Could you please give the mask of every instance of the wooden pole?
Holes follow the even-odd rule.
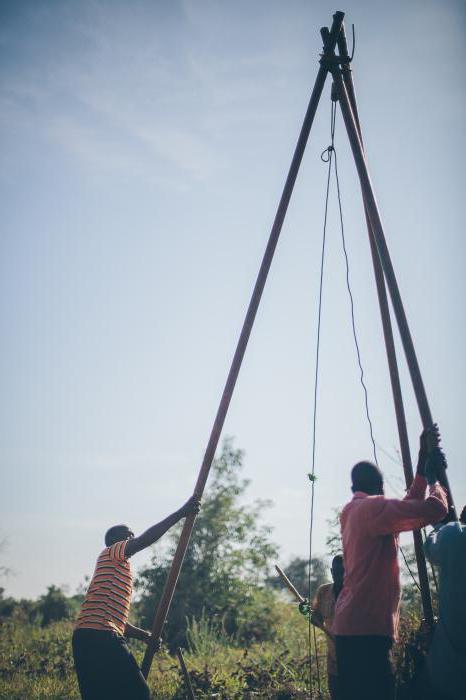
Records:
[[[321,62],[297,144],[261,265],[231,366],[212,429],[194,492],[198,497],[202,496],[224,423],[264,288],[302,159],[317,108],[328,72],[328,66]],[[141,668],[143,674],[147,679],[154,654],[158,648],[158,643],[168,612],[195,521],[195,515],[191,515],[186,518],[170,571],[167,578],[155,616],[152,629],[152,641],[148,644]],[[334,51],[344,16],[344,12],[337,12],[334,16],[328,42],[324,44],[324,54],[330,53]]]
[[[371,229],[377,248],[378,254],[390,295],[401,338],[421,418],[424,428],[432,428],[433,421],[417,358],[392,263],[386,242],[382,223],[362,145],[344,81],[337,63],[329,61],[329,66],[336,85],[339,101],[360,181],[365,207],[370,223]],[[451,515],[457,519],[456,512],[446,473],[443,469],[439,479],[447,492]]]
[[[179,646],[176,651],[177,655],[179,661],[186,687],[187,691],[187,697],[191,700],[195,700],[195,697],[191,682],[187,668],[184,659],[181,648]]]
[[[383,271],[379,257],[372,227],[364,204],[366,221],[370,245],[381,317],[393,397],[406,487],[410,487],[413,480],[413,470],[399,373],[389,307]],[[430,590],[421,532],[417,529],[413,534],[414,544],[424,617],[429,626],[433,626],[434,620]],[[351,70],[349,63],[342,63],[342,74],[353,113],[362,147],[364,147]],[[348,50],[344,25],[343,24],[338,41],[338,46],[340,58],[348,56]]]

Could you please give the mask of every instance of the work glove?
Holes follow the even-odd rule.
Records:
[[[200,511],[201,505],[200,497],[195,494],[180,508],[181,517],[185,517],[193,514],[197,515]]]
[[[430,428],[423,430],[420,437],[420,444],[417,468],[417,473],[423,476],[426,476],[426,468],[428,457],[433,450],[439,447],[440,439],[439,429],[437,424],[433,424]]]
[[[431,450],[425,463],[425,476],[429,485],[432,485],[439,480],[442,473],[447,467],[445,455],[444,454],[439,446],[438,446]]]

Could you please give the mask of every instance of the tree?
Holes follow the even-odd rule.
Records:
[[[71,599],[66,596],[62,590],[58,587],[52,585],[47,588],[47,593],[41,596],[38,601],[36,607],[37,614],[41,620],[42,626],[46,626],[52,622],[71,618],[73,614],[74,608],[71,602]]]
[[[422,609],[422,603],[420,590],[418,580],[418,575],[417,562],[414,547],[413,545],[404,545],[402,549],[400,546],[399,558],[402,587],[401,605],[404,612],[415,613],[421,613]],[[438,576],[431,565],[427,562],[427,568],[428,580],[435,614],[437,612],[438,600]]]
[[[15,609],[17,602],[11,597],[5,598],[3,594],[4,594],[5,590],[3,587],[0,587],[0,620],[3,618],[10,617]]]
[[[210,484],[204,495],[202,509],[197,519],[175,592],[170,613],[165,630],[170,649],[186,642],[186,618],[200,618],[205,615],[222,627],[228,635],[235,635],[243,644],[259,639],[265,639],[273,633],[272,627],[274,595],[264,584],[270,569],[271,560],[277,556],[277,548],[270,540],[271,528],[260,522],[263,511],[272,505],[270,501],[257,500],[251,505],[240,505],[250,481],[240,478],[243,461],[243,452],[235,448],[231,439],[225,439],[221,453],[213,462]],[[180,526],[170,536],[170,546],[167,554],[154,553],[150,565],[140,571],[134,583],[141,596],[135,606],[141,624],[151,626],[156,604],[160,597],[179,538]]]
[[[12,572],[12,570],[8,567],[1,563],[0,568],[0,577],[5,577],[9,576]],[[5,551],[7,547],[7,539],[5,538],[1,540],[0,541],[0,553]]]
[[[337,555],[342,554],[343,547],[342,543],[340,522],[341,510],[337,508],[333,508],[333,517],[327,520],[328,530],[328,534],[326,540],[327,554],[332,558]]]

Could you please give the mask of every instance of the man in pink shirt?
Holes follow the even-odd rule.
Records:
[[[343,509],[341,519],[345,574],[343,588],[337,600],[332,631],[336,638],[337,663],[343,700],[391,700],[394,696],[394,679],[391,664],[391,647],[397,633],[400,595],[400,584],[398,558],[398,536],[399,532],[416,530],[442,520],[447,512],[447,499],[444,491],[437,481],[440,460],[444,459],[438,444],[439,438],[437,428],[423,432],[416,476],[404,499],[389,499],[384,496],[383,476],[378,467],[369,462],[360,462],[353,467],[351,474],[353,498]],[[426,484],[429,483],[429,494],[426,499]]]

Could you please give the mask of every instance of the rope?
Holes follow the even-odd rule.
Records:
[[[377,450],[369,407],[368,391],[366,386],[356,325],[353,294],[351,290],[349,260],[345,236],[344,223],[338,168],[337,154],[334,146],[336,118],[336,101],[332,101],[330,125],[331,143],[321,154],[321,160],[328,165],[321,255],[316,346],[316,355],[314,385],[313,428],[312,437],[312,470],[309,476],[311,483],[311,499],[310,518],[308,582],[310,603],[311,585],[312,548],[315,493],[316,435],[317,423],[317,402],[320,354],[321,322],[323,294],[323,279],[324,271],[329,198],[332,169],[332,163],[334,163],[342,246],[345,261],[346,275],[346,283],[350,304],[352,331],[360,374],[360,382],[363,390],[366,415],[375,463],[378,467]],[[312,671],[312,650],[311,619],[309,614],[308,622],[309,680],[309,689],[310,699],[313,700]],[[314,644],[319,698],[322,698],[320,679],[320,672],[315,628],[313,628]],[[420,586],[410,567],[402,547],[399,547],[406,567],[417,589],[421,591]]]
[[[361,356],[356,327],[354,309],[354,300],[351,288],[350,281],[349,260],[345,238],[340,186],[339,182],[338,169],[337,154],[333,144],[333,134],[332,136],[332,143],[334,158],[334,165],[339,211],[343,252],[345,260],[347,289],[350,301],[351,316],[353,335],[360,373],[360,382],[362,386],[364,394],[366,415],[372,444],[375,464],[379,467],[373,428],[373,424],[370,415],[367,386],[364,379],[364,370],[362,364]],[[409,565],[402,547],[400,545],[400,550],[406,567],[416,587],[421,591],[420,586]],[[335,116],[333,119],[333,131],[335,128]],[[333,108],[336,115],[336,103],[334,103]]]
[[[341,194],[338,171],[337,154],[334,148],[334,165],[339,211],[343,253],[344,253],[346,272],[346,283],[350,302],[351,318],[353,335],[360,373],[360,382],[363,388],[366,414],[373,449],[374,461],[378,467],[378,462],[376,446],[374,435],[373,426],[369,410],[368,393],[364,378],[364,372],[362,364],[360,349],[357,335],[354,310],[354,301],[350,281],[349,261],[346,244],[341,198]],[[333,107],[336,117],[336,102]],[[334,123],[333,128],[336,128]]]
[[[346,268],[346,281],[350,302],[353,335],[360,372],[360,381],[364,391],[366,415],[372,443],[375,462],[378,464],[377,455],[372,423],[369,410],[368,394],[364,379],[364,373],[356,328],[354,309],[354,302],[350,283],[349,264],[344,231],[344,225],[337,162],[337,156],[334,143],[336,120],[336,101],[332,101],[330,125],[331,143],[321,154],[321,160],[328,164],[328,168],[323,231],[319,292],[315,374],[314,381],[314,402],[312,448],[312,471],[310,476],[311,484],[311,506],[309,548],[309,598],[310,598],[313,526],[315,490],[315,469],[318,385],[320,350],[321,320],[323,292],[323,278],[325,258],[326,231],[327,227],[329,194],[333,159],[335,163],[334,167],[337,192],[342,242]],[[308,630],[309,664],[309,676],[310,698],[313,699],[312,680],[311,625],[309,617]],[[320,674],[319,664],[316,641],[316,634],[314,629],[314,640],[319,697],[321,697]]]
[[[333,134],[332,137],[332,148],[334,155],[334,165],[340,220],[342,243],[346,269],[346,280],[350,303],[352,327],[355,346],[360,373],[360,382],[362,386],[364,394],[366,415],[372,444],[375,464],[379,467],[373,428],[373,424],[370,416],[367,387],[364,380],[364,370],[362,364],[361,356],[356,327],[354,309],[354,300],[351,288],[350,281],[349,261],[344,230],[344,226],[338,170],[337,154],[333,144]],[[417,589],[421,591],[420,585],[410,567],[402,547],[399,546],[406,567]],[[335,128],[335,116],[333,119],[333,131]],[[336,115],[336,103],[334,103],[333,108]]]
[[[323,230],[319,287],[317,332],[316,341],[316,356],[314,382],[313,431],[312,436],[312,468],[310,476],[311,484],[311,502],[310,517],[309,550],[308,580],[309,600],[311,596],[311,582],[312,548],[315,493],[316,438],[317,418],[317,401],[320,353],[321,322],[323,294],[323,281],[325,258],[328,211],[332,159],[334,136],[335,112],[332,102],[331,115],[331,130],[332,144],[321,155],[321,159],[328,164]],[[311,700],[313,699],[312,673],[312,626],[309,614],[308,623],[309,678],[309,692]],[[314,628],[314,641],[319,698],[321,697],[320,674],[319,664],[316,641],[316,634]],[[324,160],[324,154],[328,152],[328,159]]]

